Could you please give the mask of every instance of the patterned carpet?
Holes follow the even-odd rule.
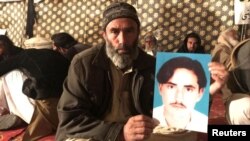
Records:
[[[222,99],[222,94],[217,94],[215,95],[214,96],[214,97],[210,112],[209,117],[209,124],[212,125],[216,125],[221,124],[219,125],[227,124],[225,117],[225,109]]]
[[[19,129],[7,131],[0,131],[0,141],[22,141],[22,138],[25,128],[21,128]],[[39,141],[55,141],[55,137],[52,135],[50,136],[48,136],[38,140]]]

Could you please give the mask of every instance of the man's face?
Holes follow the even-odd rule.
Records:
[[[146,50],[151,50],[155,48],[157,43],[155,39],[154,41],[154,37],[147,37],[145,40],[145,46]]]
[[[62,54],[62,55],[66,55],[68,51],[68,49],[60,47],[57,47],[53,42],[52,44],[52,48],[53,50],[58,52]]]
[[[171,127],[174,127],[185,128],[187,124],[190,120],[191,113],[194,108],[196,103],[200,100],[203,93],[203,89],[199,89],[198,80],[197,76],[196,75],[193,71],[183,68],[179,68],[174,71],[174,72],[173,76],[165,83],[164,84],[160,84],[159,87],[160,92],[164,106],[164,115],[168,125]]]
[[[103,32],[103,36],[106,42],[107,52],[107,54],[114,64],[121,69],[123,69],[132,65],[132,62],[135,57],[137,49],[136,50],[137,47],[139,32],[138,26],[134,20],[127,18],[119,18],[111,21],[107,26],[105,32]]]
[[[198,45],[198,42],[196,38],[192,37],[190,37],[189,39],[188,37],[187,44],[187,48],[189,52],[194,52],[196,49]]]

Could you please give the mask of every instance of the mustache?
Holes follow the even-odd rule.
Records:
[[[176,102],[172,102],[174,103],[170,103],[170,105],[176,107],[176,106],[182,108],[186,108],[186,106],[182,103]]]
[[[116,50],[125,50],[123,49],[128,50],[130,51],[130,49],[128,45],[124,44],[119,44],[117,49],[116,47]]]

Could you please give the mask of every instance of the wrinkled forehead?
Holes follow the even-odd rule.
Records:
[[[132,29],[136,30],[137,28],[137,23],[133,20],[129,18],[119,18],[112,20],[109,24],[108,22],[106,29]]]

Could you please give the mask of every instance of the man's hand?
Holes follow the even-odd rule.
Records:
[[[211,79],[212,77],[213,82],[210,86],[210,94],[212,95],[214,94],[223,87],[226,82],[227,82],[229,73],[228,72],[226,68],[223,64],[216,62],[212,62],[207,66],[209,66],[209,70],[211,74]]]
[[[139,141],[143,140],[148,139],[153,131],[153,130],[156,125],[153,120],[152,118],[142,115],[138,115],[130,118],[129,119],[125,125],[123,129],[123,133],[125,141]]]

